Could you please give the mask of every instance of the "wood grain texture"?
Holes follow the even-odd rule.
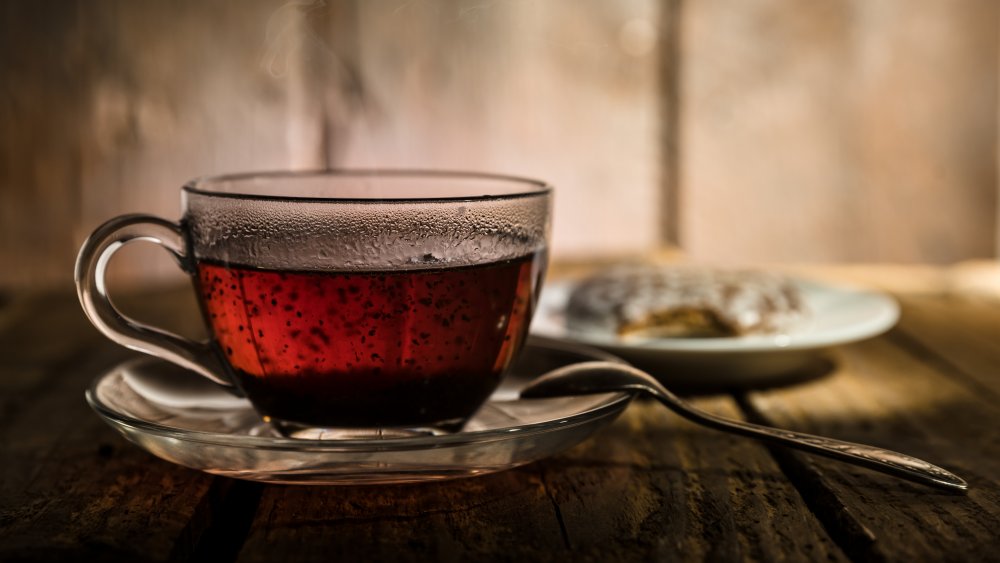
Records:
[[[248,538],[237,561],[271,561],[288,557],[301,561],[358,560],[395,561],[464,561],[475,560],[520,561],[559,551],[562,543],[558,521],[538,475],[529,469],[517,469],[499,474],[451,482],[385,487],[329,487],[325,488],[268,486],[265,490]]]
[[[957,296],[943,298],[907,297],[902,299],[901,336],[906,339],[902,343],[942,369],[962,380],[969,387],[1000,404],[1000,378],[996,377],[1000,365],[1000,305],[995,301],[980,299],[968,299]]]
[[[834,537],[852,559],[904,561],[921,560],[995,560],[1000,537],[1000,427],[992,423],[1000,414],[1000,407],[992,396],[984,396],[940,361],[930,361],[924,349],[911,350],[906,341],[892,336],[845,348],[838,355],[840,370],[826,380],[786,390],[750,394],[745,404],[756,418],[777,426],[886,447],[932,461],[963,476],[971,485],[968,497],[944,493],[832,461],[776,450],[775,454]]]
[[[88,409],[81,394],[92,377],[131,354],[106,341],[87,324],[72,293],[17,294],[4,299],[0,311],[0,522],[0,560],[35,561],[88,559],[102,561],[227,560],[550,561],[671,560],[997,561],[1000,542],[1000,371],[1000,351],[991,337],[1000,333],[1000,302],[946,291],[954,277],[943,271],[926,290],[902,297],[904,315],[900,327],[887,336],[836,350],[838,369],[824,380],[744,395],[695,398],[696,405],[722,416],[747,416],[773,425],[888,447],[938,463],[966,478],[972,487],[967,497],[947,494],[837,462],[776,449],[686,423],[651,401],[633,403],[619,420],[568,452],[529,466],[481,478],[406,486],[353,488],[270,486],[215,478],[166,463],[125,442]],[[120,295],[118,303],[133,316],[187,335],[203,331],[190,287]]]
[[[671,416],[661,406],[646,402],[632,405],[620,420],[570,452],[517,470],[481,478],[418,486],[317,489],[266,487],[249,538],[240,555],[240,561],[268,561],[293,553],[296,559],[311,561],[341,558],[403,561],[528,560],[554,561],[667,560],[773,560],[791,552],[808,560],[845,560],[763,448],[751,442],[705,430]],[[731,399],[702,400],[699,404],[720,415],[739,416]]]
[[[574,560],[594,561],[749,560],[765,561],[781,559],[791,553],[806,560],[843,561],[842,553],[808,511],[804,503],[765,450],[758,443],[696,426],[670,413],[658,403],[643,401],[633,404],[614,425],[566,454],[541,462],[547,486],[564,526],[567,551]],[[695,405],[717,415],[740,418],[740,413],[730,397],[696,399]]]
[[[191,556],[226,494],[229,486],[202,474],[162,462],[133,447],[96,417],[83,400],[83,393],[92,378],[132,354],[102,338],[86,321],[72,294],[43,294],[23,299],[24,305],[7,306],[0,338],[0,357],[4,358],[0,381],[0,457],[4,462],[0,467],[0,560],[60,560],[163,561]],[[172,299],[140,297],[131,301],[131,309],[160,324],[171,319],[161,308]],[[183,311],[174,299],[170,311]],[[185,324],[174,316],[173,326]]]

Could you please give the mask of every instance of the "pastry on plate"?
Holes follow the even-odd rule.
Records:
[[[718,337],[781,333],[803,316],[804,310],[798,288],[787,278],[773,273],[751,270],[735,270],[690,266],[629,265],[614,267],[597,273],[579,282],[571,292],[566,312],[570,328],[611,331],[623,337]]]

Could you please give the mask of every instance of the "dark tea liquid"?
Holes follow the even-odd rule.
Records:
[[[273,271],[207,261],[198,262],[199,293],[217,345],[246,393],[261,414],[277,419],[314,426],[345,427],[421,426],[465,419],[491,394],[526,334],[540,275],[541,260],[532,254],[515,260],[452,268],[374,272]]]

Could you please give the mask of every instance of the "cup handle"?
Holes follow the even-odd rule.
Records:
[[[232,387],[232,383],[226,379],[224,367],[208,342],[195,342],[163,330],[139,322],[124,315],[114,307],[108,295],[105,277],[107,265],[112,255],[126,244],[137,241],[153,242],[165,248],[185,271],[190,271],[183,233],[179,225],[154,216],[131,214],[111,219],[95,230],[82,246],[75,266],[75,279],[78,296],[85,313],[93,325],[110,339],[128,348],[159,357],[191,370],[221,385]]]

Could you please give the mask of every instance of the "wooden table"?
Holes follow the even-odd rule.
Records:
[[[694,426],[649,402],[636,402],[612,425],[563,455],[507,472],[461,481],[405,486],[329,487],[274,486],[215,477],[166,463],[125,442],[84,404],[83,389],[96,374],[133,354],[103,339],[85,320],[72,292],[7,295],[0,309],[0,560],[210,560],[217,561],[513,560],[590,561],[629,560],[1000,560],[1000,265],[982,264],[949,269],[869,267],[807,269],[812,275],[872,283],[896,292],[904,310],[901,324],[885,336],[830,351],[836,369],[826,377],[791,387],[700,397],[694,402],[711,412],[897,449],[942,465],[967,479],[972,487],[967,497],[944,493],[829,460],[805,456]],[[190,291],[173,289],[122,297],[123,308],[139,317],[189,333],[198,326]]]

